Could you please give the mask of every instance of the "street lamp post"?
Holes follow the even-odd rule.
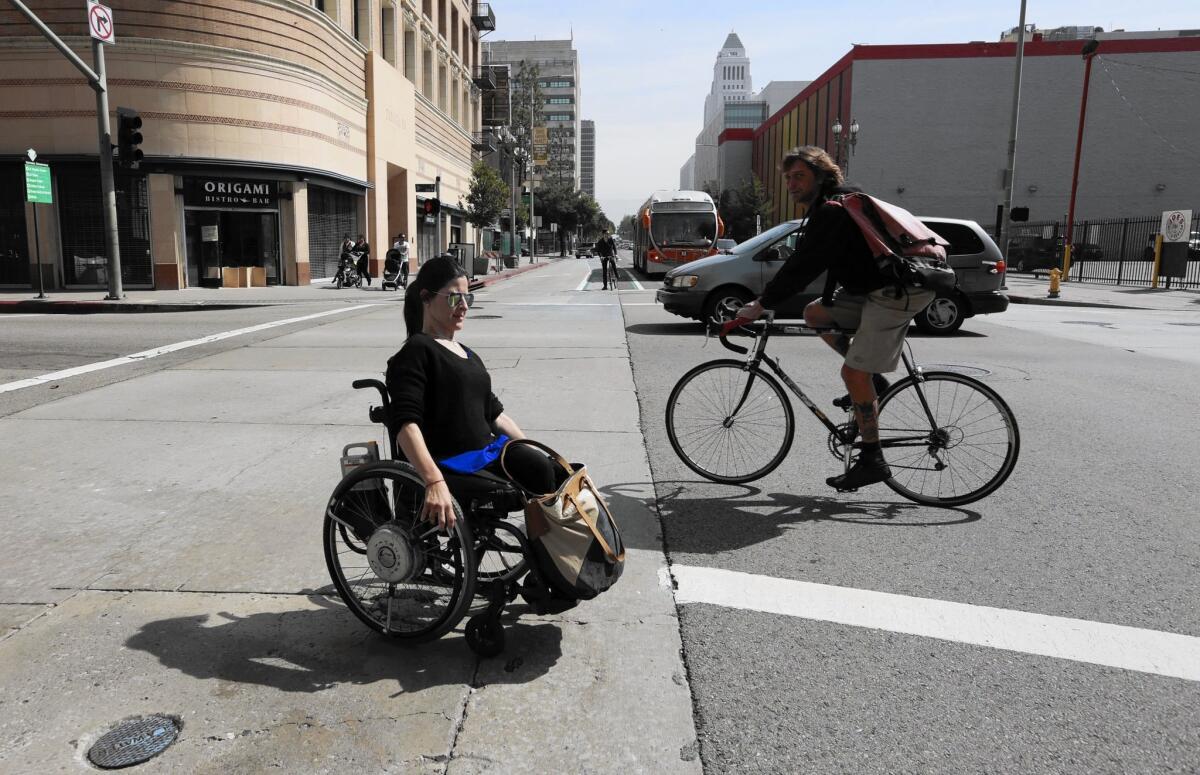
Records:
[[[1072,179],[1066,228],[1062,275],[1062,282],[1068,281],[1073,249],[1073,229],[1078,178],[1086,113],[1092,61],[1099,47],[1099,40],[1091,39],[1084,44],[1081,54],[1085,62],[1085,69]]]
[[[843,126],[838,116],[831,128],[834,135],[835,153],[835,162],[842,168],[844,176],[848,177],[849,172],[850,158],[854,152],[860,127],[856,119],[852,118],[851,123],[844,135]]]

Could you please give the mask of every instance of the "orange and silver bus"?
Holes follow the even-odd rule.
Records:
[[[711,197],[706,193],[698,191],[657,191],[639,209],[635,222],[635,235],[633,253],[634,266],[648,276],[661,276],[675,266],[717,253],[714,242],[723,235],[724,227]]]

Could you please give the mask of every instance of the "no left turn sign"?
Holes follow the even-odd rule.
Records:
[[[89,2],[88,9],[88,24],[90,36],[102,43],[109,44],[115,43],[115,31],[111,9],[96,2]]]

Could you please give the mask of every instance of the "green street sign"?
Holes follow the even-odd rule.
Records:
[[[50,169],[48,165],[31,162],[25,162],[25,174],[27,197],[27,202],[53,204]]]

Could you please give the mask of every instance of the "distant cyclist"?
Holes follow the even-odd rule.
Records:
[[[596,244],[595,249],[601,260],[603,289],[607,290],[611,281],[613,289],[617,289],[616,256],[617,250],[614,240],[607,230]]]
[[[896,370],[911,319],[933,299],[933,291],[909,287],[903,288],[880,272],[859,228],[843,208],[825,204],[829,198],[858,189],[843,186],[843,173],[827,152],[816,146],[802,146],[787,152],[780,165],[787,189],[796,202],[805,206],[808,220],[795,251],[765,288],[761,298],[742,307],[737,317],[753,320],[803,289],[825,270],[829,275],[822,298],[807,305],[804,315],[807,324],[815,328],[839,327],[858,330],[855,335],[824,333],[821,338],[844,358],[841,375],[849,394],[834,403],[844,408],[852,402],[861,438],[861,455],[845,474],[827,478],[827,484],[840,490],[855,489],[891,478],[891,471],[884,458],[879,441],[878,399],[890,384],[881,374]]]

